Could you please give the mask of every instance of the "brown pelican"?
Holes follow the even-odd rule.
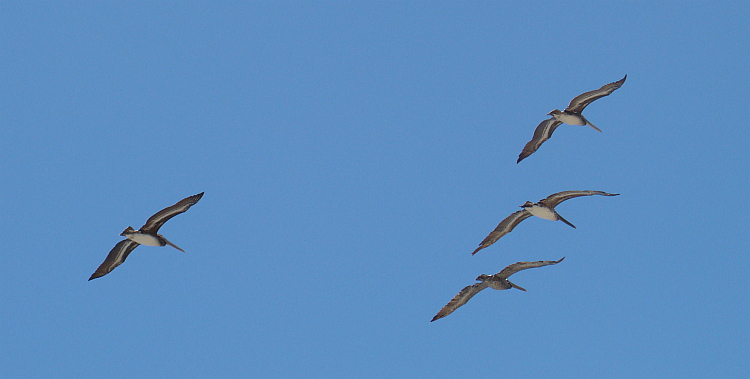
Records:
[[[518,262],[508,266],[498,273],[490,276],[483,274],[475,279],[481,283],[476,283],[465,287],[438,312],[433,318],[431,322],[444,317],[450,314],[469,301],[469,299],[484,289],[488,287],[498,290],[504,290],[512,288],[516,288],[523,291],[527,291],[506,279],[516,272],[526,269],[556,264],[562,261],[565,257],[557,261]]]
[[[628,76],[626,74],[625,77],[619,81],[607,84],[598,89],[584,93],[572,99],[567,108],[563,111],[556,109],[547,114],[553,117],[543,121],[536,127],[533,137],[525,146],[519,156],[517,163],[521,161],[536,151],[545,141],[549,139],[556,128],[563,123],[574,125],[587,125],[600,132],[601,130],[589,122],[581,113],[585,107],[595,100],[608,95],[622,86]]]
[[[574,228],[576,227],[566,220],[556,212],[554,208],[559,204],[564,201],[575,197],[597,195],[610,196],[615,196],[620,195],[597,191],[586,190],[584,191],[565,191],[553,194],[541,200],[537,203],[533,203],[529,201],[520,206],[523,209],[512,214],[499,223],[497,227],[482,241],[477,249],[471,255],[475,254],[480,250],[489,246],[494,243],[501,237],[512,231],[515,226],[525,219],[533,215],[544,219],[556,221],[559,220]]]
[[[120,241],[110,252],[104,261],[99,267],[91,276],[89,280],[95,279],[105,275],[124,262],[128,255],[140,244],[151,246],[163,246],[168,245],[184,252],[184,251],[169,241],[161,235],[157,233],[160,227],[167,221],[173,217],[188,210],[193,205],[197,203],[202,197],[203,193],[188,197],[171,206],[164,209],[149,218],[146,223],[137,232],[129,225],[120,235],[128,238]]]

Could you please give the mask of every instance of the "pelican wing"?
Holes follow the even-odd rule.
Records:
[[[91,276],[88,281],[105,275],[124,262],[127,256],[140,244],[129,239],[126,239],[119,242],[110,252],[104,261]]]
[[[482,241],[477,249],[472,252],[472,256],[480,250],[489,246],[497,241],[498,239],[512,231],[515,226],[525,219],[531,216],[530,212],[524,209],[512,214],[499,223],[497,227]]]
[[[466,303],[475,295],[489,286],[486,282],[482,282],[467,286],[463,289],[440,310],[433,318],[431,322],[444,317],[450,314],[460,307]]]
[[[204,193],[203,192],[199,194],[185,198],[174,205],[166,208],[158,212],[149,218],[145,224],[140,230],[143,233],[156,234],[161,226],[167,221],[173,217],[186,211],[193,205],[197,203],[202,197]]]
[[[524,147],[518,158],[517,163],[518,163],[536,151],[541,145],[543,143],[551,137],[554,131],[562,122],[552,118],[542,121],[536,128],[532,138]]]
[[[493,276],[506,279],[510,276],[515,273],[526,269],[540,267],[548,265],[553,265],[561,262],[565,257],[564,257],[559,260],[555,261],[545,261],[523,262],[518,262],[510,265],[505,268],[498,273]]]
[[[610,95],[614,91],[622,86],[628,76],[626,74],[624,78],[618,81],[604,85],[600,89],[586,92],[572,99],[565,111],[577,113],[583,112],[584,108],[592,102],[602,97]]]
[[[602,191],[582,190],[584,191],[565,191],[553,194],[544,199],[540,200],[540,203],[542,203],[553,208],[562,202],[569,199],[582,196],[602,195],[605,196],[616,196],[620,194],[615,194],[607,193]]]

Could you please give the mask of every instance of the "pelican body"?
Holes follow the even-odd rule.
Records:
[[[490,275],[482,274],[475,279],[481,282],[467,286],[463,289],[440,310],[433,318],[431,322],[444,317],[450,314],[460,307],[465,304],[475,295],[486,288],[490,288],[498,290],[505,290],[514,288],[524,291],[527,290],[509,281],[508,277],[519,271],[527,269],[560,263],[565,257],[557,261],[518,262],[508,266],[498,273],[494,275]]]
[[[180,251],[184,252],[184,250],[173,244],[160,234],[156,233],[152,234],[134,230],[130,225],[119,235],[127,237],[130,240],[139,244],[150,246],[164,246],[168,245]]]
[[[161,226],[167,221],[173,217],[186,211],[200,200],[204,193],[199,194],[185,198],[174,205],[166,208],[158,212],[149,218],[145,224],[137,231],[129,225],[120,235],[127,238],[119,242],[110,252],[104,261],[91,276],[89,280],[95,279],[105,275],[124,262],[128,255],[138,246],[142,244],[149,246],[164,246],[168,245],[180,251],[184,252],[184,250],[173,244],[160,234],[157,233]]]
[[[560,216],[555,207],[565,200],[577,197],[584,196],[600,195],[605,196],[615,196],[620,195],[597,191],[585,190],[583,191],[565,191],[553,194],[541,200],[537,204],[527,201],[521,206],[522,210],[516,211],[499,223],[497,227],[482,241],[477,249],[472,252],[472,255],[496,242],[500,238],[509,233],[522,221],[532,216],[554,221],[561,221],[570,226],[576,228],[572,223]]]
[[[555,211],[554,206],[551,206],[542,201],[538,203],[533,203],[527,200],[521,207],[528,211],[532,215],[544,219],[554,221],[562,221],[571,227],[576,228],[573,224],[566,220]]]
[[[555,129],[563,123],[573,125],[587,125],[597,131],[601,132],[601,130],[590,122],[582,115],[582,111],[592,102],[602,97],[607,96],[622,86],[628,76],[626,74],[625,77],[618,81],[604,85],[600,89],[587,92],[580,95],[571,100],[567,108],[562,111],[555,109],[547,114],[553,117],[543,121],[536,127],[533,137],[524,147],[518,158],[517,163],[534,153],[541,145],[550,138]]]

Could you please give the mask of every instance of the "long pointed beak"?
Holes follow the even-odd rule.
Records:
[[[164,239],[167,245],[172,247],[184,253],[185,253],[185,251],[179,247],[175,245],[169,241],[165,239]]]
[[[527,290],[509,281],[507,282],[512,286],[510,287],[515,288],[521,290],[525,292],[527,292]]]
[[[576,229],[576,227],[571,223],[567,220],[561,216],[560,217],[559,213],[555,212],[556,214],[559,218],[559,220],[563,221],[566,224]]]
[[[588,123],[589,126],[595,130],[601,133],[602,131],[597,127],[592,124]]]

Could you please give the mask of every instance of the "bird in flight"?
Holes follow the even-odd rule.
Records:
[[[129,225],[120,235],[128,238],[119,242],[110,252],[104,261],[91,276],[89,280],[95,279],[105,275],[124,262],[127,257],[135,248],[141,244],[151,246],[163,246],[168,245],[183,252],[184,250],[173,244],[161,235],[157,233],[160,227],[167,221],[173,217],[186,211],[200,200],[204,193],[199,194],[185,198],[174,205],[166,208],[158,212],[149,218],[145,224],[137,232]]]
[[[508,277],[517,272],[522,270],[560,263],[564,257],[557,261],[518,262],[508,266],[498,273],[494,275],[489,275],[483,274],[475,279],[481,283],[476,283],[465,287],[438,312],[433,318],[431,322],[447,316],[466,303],[475,295],[484,289],[489,287],[498,290],[504,290],[514,288],[525,291],[525,289],[509,281]]]
[[[543,143],[549,139],[556,128],[563,123],[574,125],[587,125],[600,132],[601,130],[589,122],[582,114],[585,107],[595,100],[608,95],[622,86],[628,76],[626,74],[623,79],[603,86],[599,89],[584,93],[572,99],[567,108],[562,111],[555,109],[547,114],[553,117],[543,121],[536,127],[533,137],[524,147],[518,158],[517,163],[518,163],[536,151]]]
[[[501,237],[511,232],[520,222],[533,215],[545,219],[555,221],[559,220],[574,228],[577,228],[571,223],[558,214],[554,208],[563,201],[576,197],[597,195],[608,196],[616,196],[620,194],[613,194],[600,191],[584,190],[586,191],[565,191],[553,194],[541,200],[537,204],[527,201],[521,206],[522,210],[515,212],[501,221],[495,229],[482,241],[477,249],[472,252],[472,255],[496,242]]]

